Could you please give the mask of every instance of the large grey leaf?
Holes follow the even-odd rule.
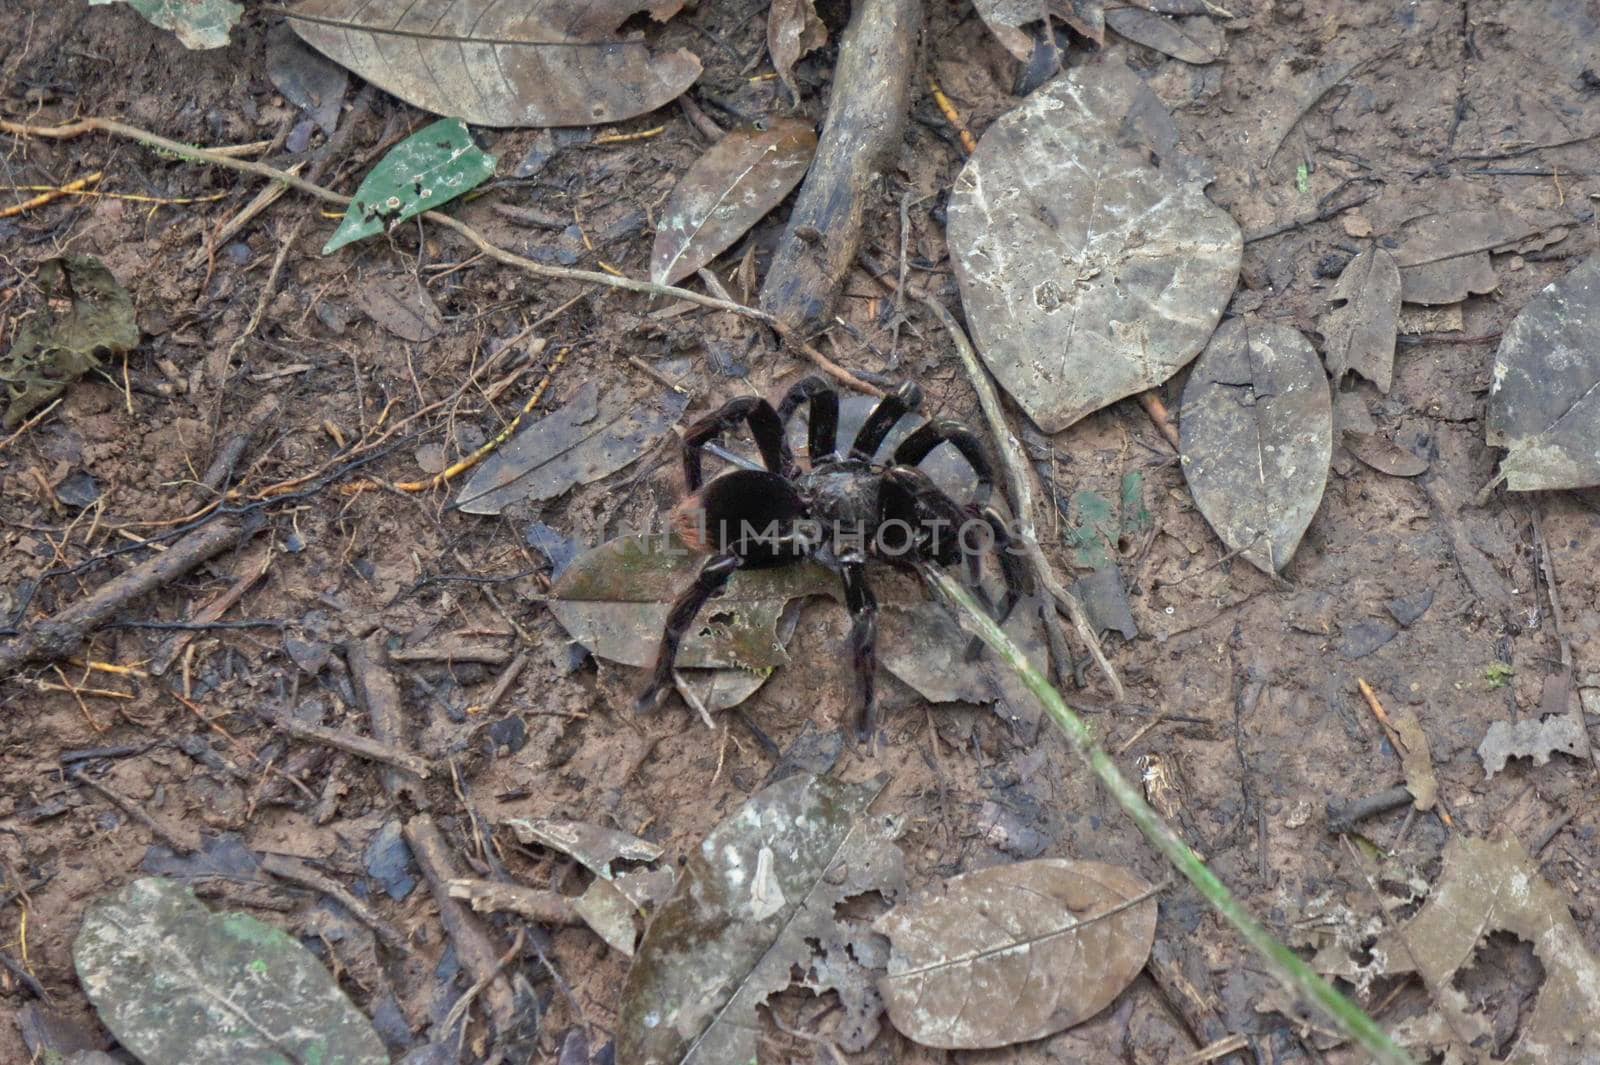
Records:
[[[646,11],[662,22],[680,9],[680,0],[518,0],[457,0],[420,4],[412,0],[304,0],[289,13],[290,24],[307,43],[374,84],[424,110],[486,126],[569,126],[616,122],[653,110],[675,99],[700,75],[699,59],[683,49],[657,57],[639,40],[614,37],[616,30],[633,15]]]
[[[294,939],[278,929],[241,913],[212,913],[184,886],[163,878],[139,879],[89,908],[73,948],[74,962],[82,985],[109,1030],[146,1065],[235,1065],[239,1063],[340,1062],[349,1065],[385,1065],[390,1060],[368,1020],[349,1002],[325,967]]]
[[[1509,450],[1500,468],[1509,489],[1517,491],[1587,487],[1600,484],[1600,257],[1595,255],[1530,300],[1504,332],[1494,360],[1488,405],[1486,443]]]
[[[1192,359],[1212,333],[1237,279],[1242,246],[1239,229],[1229,215],[1208,201],[1200,184],[1148,165],[1148,152],[1124,140],[1125,122],[1149,108],[1162,109],[1142,81],[1119,61],[1091,63],[1054,80],[990,127],[958,179],[950,200],[948,238],[967,316],[979,351],[1002,385],[1043,430],[1057,432],[1105,405],[1161,383]]]
[[[842,900],[874,890],[892,899],[904,886],[902,853],[892,843],[893,819],[867,816],[867,808],[885,784],[885,779],[852,785],[800,773],[755,794],[688,854],[671,898],[663,904],[645,933],[623,991],[617,1034],[617,1061],[629,1065],[721,1065],[755,1061],[760,1028],[757,1007],[790,984],[793,968],[808,969],[814,956],[814,945],[841,939],[834,910]]]
[[[1088,1019],[1111,1002],[1140,973],[1153,944],[1157,908],[1153,896],[1128,905],[1151,891],[1151,885],[1127,869],[1098,862],[1040,859],[963,874],[945,882],[931,895],[896,907],[874,925],[892,940],[888,971],[879,983],[892,1023],[903,1034],[924,1045],[952,1049],[996,1047],[1050,1035]]]
[[[687,397],[669,390],[637,402],[627,390],[615,389],[601,397],[594,379],[585,382],[563,408],[524,427],[509,441],[483,461],[460,492],[455,505],[466,514],[497,514],[519,499],[538,501],[553,498],[577,484],[587,483],[614,472],[637,459],[647,445],[677,422],[687,405]]]
[[[1346,372],[1353,371],[1373,382],[1380,392],[1388,393],[1392,382],[1398,316],[1401,303],[1401,279],[1394,257],[1383,248],[1373,247],[1358,254],[1345,267],[1329,295],[1330,301],[1342,301],[1324,315],[1320,325],[1326,339],[1326,362],[1329,376],[1337,384]]]
[[[634,667],[652,664],[671,603],[691,582],[705,558],[662,536],[630,535],[613,540],[582,555],[571,564],[552,588],[547,606],[570,635],[596,655]],[[785,604],[795,598],[818,594],[840,595],[838,578],[816,564],[745,570],[736,573],[722,594],[708,603],[685,638],[677,659],[681,667],[737,667],[748,670],[764,670],[788,662],[776,629]]]
[[[1184,389],[1180,419],[1181,466],[1197,505],[1224,543],[1270,575],[1287,565],[1321,501],[1332,452],[1332,407],[1329,387],[1315,350],[1297,330],[1280,323],[1233,319],[1220,327],[1195,366]]]

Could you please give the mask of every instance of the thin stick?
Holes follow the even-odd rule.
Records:
[[[1037,540],[1031,483],[1021,445],[1008,427],[996,392],[964,331],[941,302],[922,292],[913,289],[910,293],[932,311],[950,335],[968,375],[997,445],[1013,506],[1018,535],[1036,580],[1068,617],[1107,681],[1117,702],[1126,701],[1125,687],[1105,654],[1099,640],[1080,603],[1057,579]],[[1053,612],[1047,612],[1046,625],[1056,624]]]
[[[840,382],[866,394],[881,397],[883,392],[827,358],[805,341],[800,334],[760,309],[681,288],[604,273],[542,264],[493,245],[468,223],[437,211],[427,211],[420,217],[458,232],[490,259],[540,277],[583,282],[684,301],[759,321],[775,331],[783,341]],[[308,180],[261,163],[233,158],[218,152],[174,141],[143,129],[111,119],[90,117],[56,127],[41,127],[0,119],[0,132],[51,139],[69,139],[93,132],[105,132],[121,136],[194,162],[216,165],[276,181],[321,200],[343,206],[351,199]]]
[[[271,717],[272,722],[281,730],[297,738],[308,740],[408,772],[425,779],[431,774],[432,766],[428,761],[410,753],[382,743],[369,737],[350,734],[302,721],[286,714]]]
[[[1367,1015],[1312,970],[1251,915],[1199,857],[1149,805],[1136,787],[1128,781],[1097,741],[1093,732],[1019,648],[955,578],[936,567],[923,565],[921,574],[930,587],[954,606],[968,629],[984,641],[1013,671],[1038,700],[1077,753],[1148,840],[1259,953],[1271,971],[1289,992],[1310,1002],[1341,1031],[1382,1065],[1413,1065],[1412,1061]]]

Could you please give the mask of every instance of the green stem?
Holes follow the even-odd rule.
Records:
[[[1261,956],[1286,989],[1318,1008],[1329,1021],[1382,1065],[1413,1065],[1412,1060],[1362,1010],[1313,971],[1248,912],[1187,844],[1167,825],[1097,743],[1092,731],[958,581],[942,570],[926,566],[923,578],[960,611],[971,630],[1004,660],[1040,702],[1060,730],[1149,841],[1184,875]]]

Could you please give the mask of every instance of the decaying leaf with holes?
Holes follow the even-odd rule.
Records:
[[[480,151],[461,119],[442,119],[416,132],[387,153],[362,182],[346,210],[343,221],[321,251],[326,255],[345,245],[372,235],[456,198],[493,176],[497,158]]]
[[[1394,257],[1382,247],[1371,247],[1356,255],[1340,274],[1328,297],[1339,304],[1324,314],[1319,325],[1326,338],[1325,359],[1329,375],[1336,385],[1349,370],[1373,382],[1381,393],[1388,393],[1392,382],[1398,319],[1401,303],[1401,279]]]
[[[647,12],[656,23],[667,20],[681,8],[681,0],[521,0],[455,0],[446,4],[419,4],[412,0],[304,0],[289,12],[290,25],[312,46],[375,85],[424,110],[488,126],[577,126],[616,122],[653,110],[678,97],[702,72],[698,59],[686,50],[656,55],[641,39],[616,37],[616,31],[633,16]]]
[[[652,279],[659,284],[677,284],[726,249],[783,200],[802,180],[815,152],[818,140],[811,123],[799,119],[775,118],[764,127],[732,130],[704,153],[681,178],[661,212],[652,253]]]
[[[834,912],[843,900],[875,891],[891,901],[904,890],[903,855],[892,841],[899,831],[898,819],[867,814],[888,778],[853,785],[800,773],[756,793],[688,853],[672,897],[658,910],[644,937],[624,987],[617,1029],[617,1061],[666,1065],[715,1065],[755,1061],[761,1026],[757,1008],[791,984],[797,968],[809,987],[836,990],[846,1008],[840,1042],[863,1048],[875,1033],[880,1006],[871,983],[851,968],[868,959],[853,959],[850,944],[858,938]]]
[[[1197,505],[1223,542],[1270,576],[1279,573],[1292,557],[1322,498],[1332,453],[1332,406],[1329,386],[1316,352],[1298,331],[1284,324],[1235,318],[1219,328],[1195,366],[1184,389],[1180,424],[1181,466]]]
[[[102,356],[124,353],[137,345],[140,339],[131,297],[108,269],[92,256],[68,256],[45,261],[39,268],[38,283],[44,291],[49,305],[22,325],[9,352],[0,361],[0,383],[7,401],[3,424],[9,430],[64,393],[70,384],[100,365]],[[66,301],[66,308],[55,307],[56,301]]]
[[[1153,945],[1157,910],[1150,884],[1127,869],[1098,862],[1041,859],[980,870],[949,879],[924,898],[901,904],[873,926],[892,941],[887,975],[878,981],[892,1022],[901,1033],[924,1045],[949,1049],[990,1048],[1041,1038],[1085,1021],[1109,1004],[1141,971]]]
[[[1392,976],[1418,971],[1429,989],[1439,989],[1435,1008],[1390,1029],[1400,1043],[1446,1051],[1446,1061],[1481,1060],[1472,1041],[1491,1032],[1490,1016],[1477,1011],[1457,984],[1460,973],[1474,965],[1488,936],[1503,930],[1530,944],[1544,976],[1529,1009],[1525,999],[1513,1044],[1494,1059],[1518,1065],[1548,1065],[1600,1061],[1600,1029],[1594,1024],[1600,985],[1600,965],[1574,921],[1566,897],[1545,879],[1537,863],[1514,836],[1503,830],[1491,839],[1477,839],[1455,832],[1445,847],[1441,874],[1420,911],[1404,925],[1382,933],[1370,951],[1372,970]]]
[[[1096,410],[1167,380],[1198,353],[1215,327],[1237,280],[1242,248],[1240,230],[1228,213],[1216,207],[1177,159],[1163,154],[1163,169],[1151,165],[1148,146],[1128,143],[1171,121],[1144,82],[1120,60],[1091,62],[1051,82],[990,126],[956,183],[949,202],[948,242],[976,347],[998,380],[1040,428],[1056,433]]]

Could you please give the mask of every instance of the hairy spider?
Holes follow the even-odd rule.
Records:
[[[706,602],[721,591],[736,570],[783,565],[810,558],[841,574],[852,625],[849,636],[859,697],[857,733],[862,740],[876,734],[875,647],[877,603],[864,577],[868,559],[910,568],[922,563],[949,565],[965,562],[972,586],[977,587],[982,553],[997,547],[1007,592],[997,616],[1003,621],[1021,596],[1024,570],[1011,551],[1003,519],[986,504],[992,488],[991,466],[976,435],[956,420],[926,421],[896,447],[888,463],[876,462],[877,453],[893,427],[921,404],[921,390],[913,383],[904,383],[875,406],[844,455],[836,450],[840,396],[822,377],[809,376],[792,387],[776,409],[763,398],[745,397],[732,400],[685,430],[683,460],[688,495],[672,510],[672,524],[686,544],[710,555],[669,612],[650,683],[637,701],[640,713],[655,708],[670,685],[679,644]],[[703,482],[702,448],[741,422],[747,423],[767,469],[735,469]],[[938,445],[949,442],[963,455],[977,476],[973,502],[963,505],[948,497],[918,466]],[[787,426],[800,406],[809,403],[809,469],[801,469],[788,444]]]

